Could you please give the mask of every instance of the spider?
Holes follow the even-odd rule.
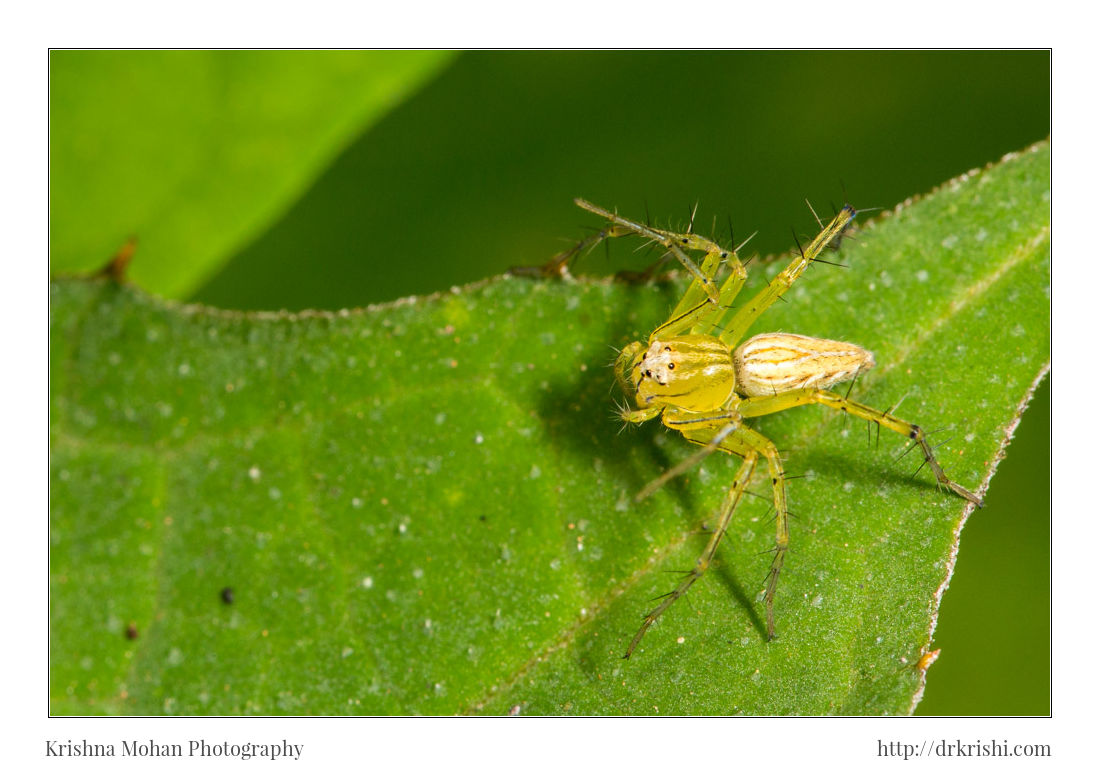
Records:
[[[652,331],[646,342],[632,342],[619,353],[613,369],[629,403],[619,408],[621,420],[637,425],[658,417],[663,424],[703,448],[648,484],[635,498],[640,501],[717,450],[741,457],[741,465],[724,499],[708,543],[690,572],[645,618],[623,657],[629,658],[653,623],[707,571],[735,510],[761,460],[767,465],[776,517],[774,554],[766,580],[765,602],[768,640],[775,638],[775,597],[789,542],[787,498],[782,460],[774,442],[745,424],[745,420],[808,404],[821,404],[905,435],[919,448],[939,484],[980,507],[983,501],[975,494],[948,478],[935,458],[925,432],[914,423],[851,400],[827,389],[874,366],[873,354],[851,343],[787,333],[765,333],[740,341],[759,315],[781,297],[825,248],[835,245],[856,217],[856,211],[847,204],[796,257],[747,303],[732,309],[748,273],[736,254],[693,232],[677,233],[634,222],[579,198],[575,204],[606,219],[608,226],[556,260],[555,270],[563,271],[568,258],[604,239],[634,234],[660,245],[689,271],[693,281],[667,320]],[[719,269],[725,264],[730,271],[718,287]],[[688,256],[688,250],[704,254],[699,265]]]

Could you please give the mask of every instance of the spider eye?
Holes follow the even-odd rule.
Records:
[[[668,369],[671,370],[675,369],[675,364],[671,362],[668,365]]]

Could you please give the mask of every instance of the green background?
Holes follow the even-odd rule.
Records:
[[[730,223],[738,240],[758,230],[748,252],[778,253],[792,246],[791,225],[807,230],[806,197],[822,210],[847,198],[858,207],[888,207],[1049,135],[1050,68],[1048,52],[467,53],[462,55],[262,53],[54,52],[51,56],[51,270],[95,269],[132,234],[140,241],[131,277],[157,293],[238,309],[350,307],[448,288],[520,265],[540,264],[594,223],[570,203],[578,195],[637,216],[683,225],[696,201],[698,229]],[[966,525],[953,584],[945,597],[934,647],[941,648],[919,714],[1049,714],[1049,384],[1038,392],[981,511]],[[592,254],[578,270],[597,274],[647,261],[620,248]],[[147,125],[144,144],[121,143],[119,128]]]

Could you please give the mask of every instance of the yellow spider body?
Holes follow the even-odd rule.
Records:
[[[676,407],[695,412],[705,412],[725,405],[733,396],[736,384],[735,368],[730,348],[718,338],[706,335],[690,334],[651,342],[647,348],[641,342],[634,342],[620,354],[616,365],[621,384],[628,395],[633,392],[636,404],[640,407],[665,406]]]

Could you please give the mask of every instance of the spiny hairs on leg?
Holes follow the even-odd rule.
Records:
[[[924,460],[929,466],[933,472],[938,484],[966,499],[980,508],[984,506],[984,500],[969,490],[947,477],[934,455],[934,450],[929,443],[926,435],[920,428],[914,424],[910,433],[910,437],[918,442],[924,455]]]
[[[908,437],[921,447],[926,462],[935,476],[937,483],[979,507],[985,503],[979,496],[950,479],[935,458],[934,451],[924,431],[917,425],[893,415],[845,398],[831,391],[808,388],[795,390],[768,397],[752,397],[740,403],[738,410],[744,418],[757,417],[808,404],[820,404],[846,413]]]
[[[719,291],[713,280],[705,274],[700,269],[683,251],[669,233],[632,221],[581,198],[577,198],[573,201],[580,207],[606,219],[615,226],[656,241],[662,245],[678,259],[684,267],[701,285],[711,302],[717,304],[719,300]],[[683,235],[685,245],[690,242],[687,235]]]
[[[674,590],[667,594],[658,606],[645,615],[643,623],[632,640],[623,658],[628,659],[654,622],[703,575],[712,562],[718,547],[727,530],[734,511],[755,469],[758,458],[756,451],[747,451],[734,482],[727,494],[722,506],[717,526],[711,535],[706,547],[692,568]]]

